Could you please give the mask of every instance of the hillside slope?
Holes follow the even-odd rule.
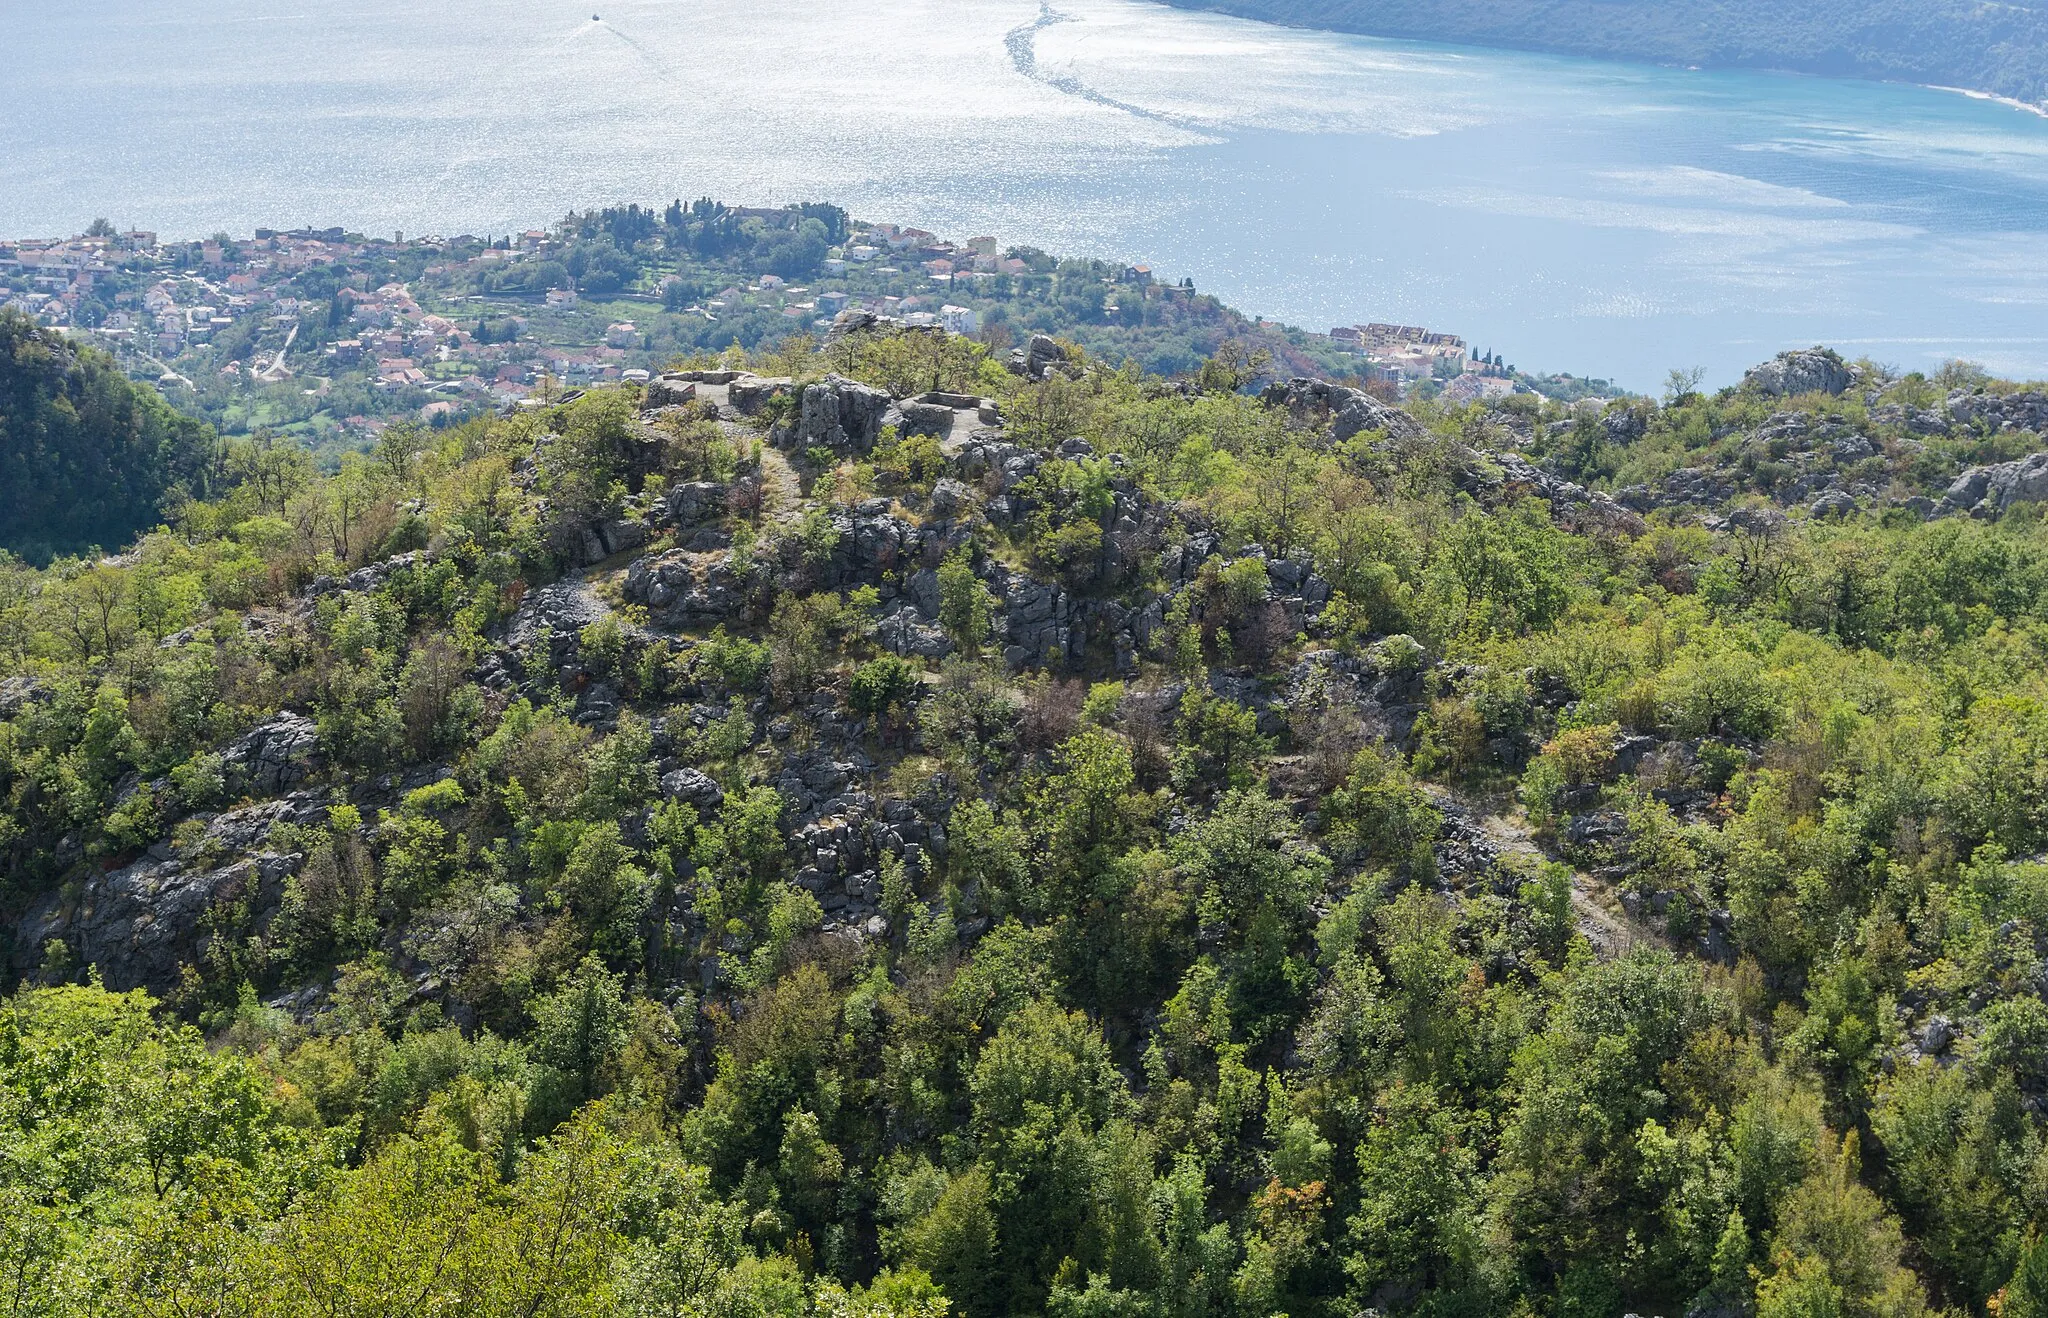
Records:
[[[2048,9],[2038,4],[1981,4],[1968,0],[1819,0],[1785,6],[1762,0],[1165,0],[1176,7],[1211,10],[1286,25],[1368,34],[1663,63],[1793,71],[1968,88],[2035,103],[2048,103]]]
[[[172,410],[155,391],[134,385],[104,353],[42,329],[17,312],[0,311],[0,548],[36,558],[121,545],[159,520],[166,497],[176,486],[195,497],[205,495],[217,452],[211,428]]]
[[[1040,336],[1015,352],[848,316],[824,343],[681,362],[664,376],[434,433],[398,430],[331,476],[277,463],[108,564],[34,572],[0,562],[0,928],[0,1261],[23,1313],[384,1313],[392,1295],[432,1295],[434,1313],[922,1318],[1606,1314],[2019,1314],[2048,1301],[2048,439],[2048,395],[1969,373],[1893,379],[1820,349],[1786,354],[1711,398],[1402,409],[1323,380],[1149,379]]]

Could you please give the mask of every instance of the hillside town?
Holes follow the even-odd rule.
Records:
[[[747,208],[703,202],[658,213],[636,207],[572,217],[553,227],[497,236],[369,235],[336,229],[256,230],[250,237],[173,240],[100,222],[72,239],[0,241],[0,302],[48,326],[91,337],[178,405],[232,432],[290,432],[322,453],[361,446],[397,419],[440,425],[590,384],[636,380],[684,358],[824,331],[845,311],[982,338],[999,348],[1038,332],[1072,336],[1102,355],[1168,374],[1190,369],[1227,336],[1258,341],[1283,369],[1344,376],[1394,397],[1419,391],[1463,403],[1535,388],[1492,354],[1473,354],[1463,337],[1412,326],[1369,322],[1316,335],[1238,316],[1185,281],[1160,281],[1147,265],[1065,261],[985,234],[957,242],[911,226],[854,223],[835,208]]]

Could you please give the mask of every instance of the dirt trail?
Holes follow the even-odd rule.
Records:
[[[1634,923],[1618,906],[1609,887],[1573,867],[1572,872],[1572,903],[1578,926],[1600,958],[1607,959],[1624,954],[1641,943],[1662,943],[1654,931]],[[1518,808],[1511,813],[1495,813],[1474,807],[1472,812],[1486,834],[1503,856],[1519,853],[1538,863],[1550,858],[1535,841],[1534,832]]]
[[[787,524],[796,520],[803,510],[800,479],[785,454],[763,442],[760,452],[764,517],[775,524]]]

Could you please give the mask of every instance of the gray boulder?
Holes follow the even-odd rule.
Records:
[[[643,393],[642,404],[645,409],[650,410],[682,405],[695,399],[697,395],[697,382],[669,375],[663,375],[650,380]]]
[[[942,520],[950,520],[972,507],[975,501],[973,491],[963,482],[952,477],[944,477],[936,483],[932,492],[930,504],[933,515]]]
[[[898,405],[901,418],[901,432],[906,435],[946,436],[951,434],[956,412],[950,406],[921,399],[909,399]]]
[[[646,526],[638,520],[611,517],[594,526],[593,531],[600,553],[590,561],[595,562],[614,554],[638,548],[646,543],[649,535]]]
[[[1035,334],[1025,347],[1012,351],[1008,368],[1030,380],[1042,380],[1054,370],[1064,366],[1066,357],[1055,340],[1043,334]]]
[[[1858,510],[1855,498],[1845,491],[1836,489],[1826,491],[1813,501],[1809,509],[1810,515],[1816,518],[1834,518],[1852,516]]]
[[[2015,503],[2048,500],[2048,453],[2037,453],[2013,462],[1971,468],[1962,473],[1942,496],[1937,512],[1964,512],[1979,518],[1995,518]]]
[[[1036,471],[1043,461],[1040,454],[1011,443],[995,440],[971,442],[962,448],[956,460],[956,469],[961,479],[1005,489]]]
[[[915,607],[902,607],[881,619],[876,625],[875,635],[878,643],[891,652],[900,656],[939,659],[951,653],[953,647],[941,628],[924,620]]]
[[[737,619],[748,604],[744,584],[732,569],[728,557],[702,565],[687,551],[675,550],[639,559],[629,567],[622,589],[626,601],[646,606],[655,619],[669,626],[707,625]]]
[[[1829,349],[1816,347],[1811,349],[1783,352],[1770,361],[1753,368],[1745,376],[1744,384],[1768,395],[1782,397],[1818,392],[1839,396],[1853,384],[1853,374],[1837,353]]]
[[[669,492],[667,506],[668,520],[677,527],[691,526],[724,514],[728,487],[716,482],[700,481],[677,484]]]
[[[660,781],[660,788],[664,797],[689,803],[704,811],[715,809],[722,803],[724,794],[718,784],[707,775],[697,769],[685,767],[676,769],[664,775]]]

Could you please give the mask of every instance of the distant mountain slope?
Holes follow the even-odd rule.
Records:
[[[1169,4],[1301,27],[1659,62],[1774,69],[1965,87],[2040,104],[2048,102],[2048,7],[2037,2],[1989,4],[1966,0],[1804,0],[1790,5],[1761,0],[1165,0]]]
[[[179,484],[200,495],[215,444],[211,427],[176,413],[153,391],[133,385],[106,354],[50,333],[17,313],[0,312],[0,548],[36,559],[95,546],[118,547],[158,520],[166,493]]]

